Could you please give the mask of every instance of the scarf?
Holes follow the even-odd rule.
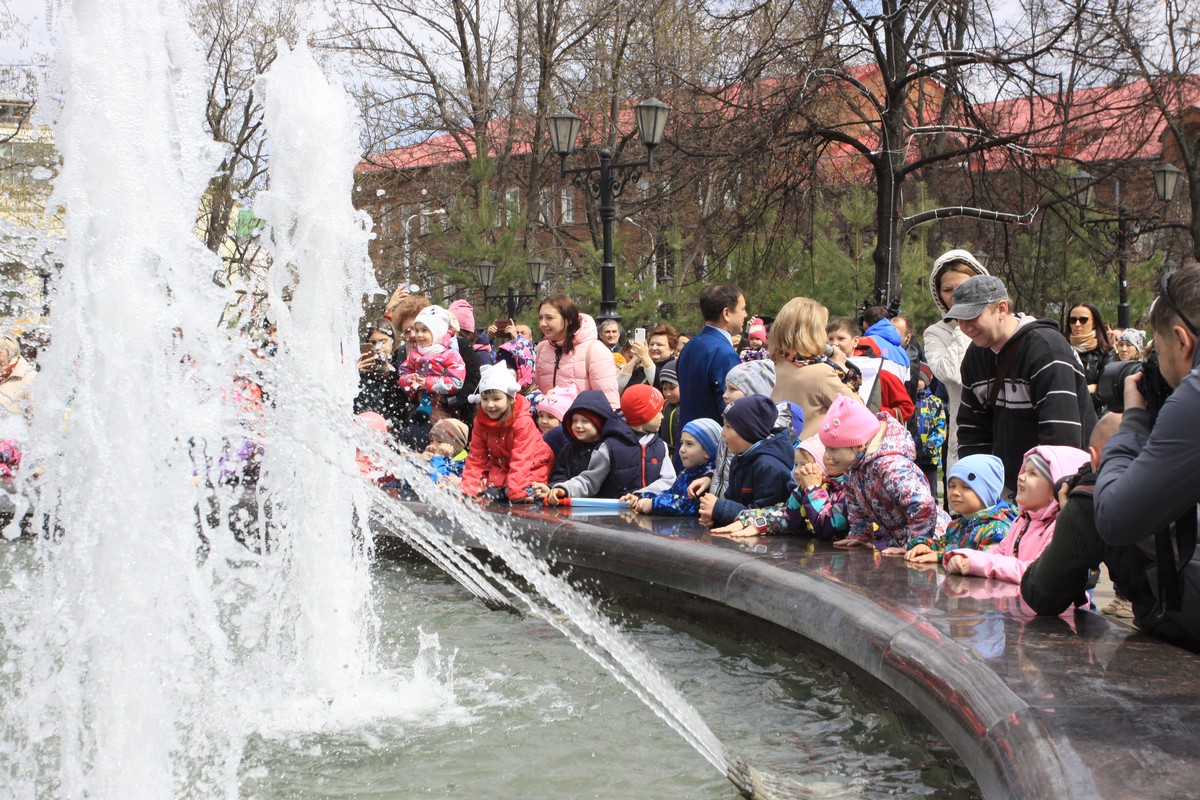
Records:
[[[1077,334],[1073,333],[1069,336],[1071,345],[1077,352],[1084,353],[1094,350],[1099,346],[1097,339],[1096,331],[1093,330],[1086,334]]]
[[[436,343],[427,347],[418,347],[416,348],[419,354],[424,357],[428,357],[440,354],[445,352],[446,348],[444,345]]]
[[[810,357],[804,358],[796,357],[792,362],[798,367],[823,364],[832,368],[841,382],[857,393],[861,387],[862,379],[861,371],[848,362],[845,368],[829,357],[824,355]]]

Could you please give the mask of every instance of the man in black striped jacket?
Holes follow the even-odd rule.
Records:
[[[1096,419],[1081,363],[1054,322],[1014,313],[1004,283],[991,275],[977,275],[961,283],[954,291],[953,304],[944,321],[958,321],[961,330],[973,341],[962,361],[963,401],[957,418],[960,457],[980,453],[996,455],[1005,463],[1005,486],[1013,492],[1025,452],[1038,445],[1063,445],[1085,449]]]

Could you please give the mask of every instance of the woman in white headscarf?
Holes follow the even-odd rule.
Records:
[[[927,361],[934,375],[946,386],[949,398],[948,421],[948,457],[945,466],[946,471],[957,461],[957,430],[956,419],[962,396],[961,363],[971,341],[959,328],[957,321],[947,322],[940,318],[924,331],[924,347]],[[953,292],[958,285],[972,276],[989,273],[970,252],[960,249],[954,249],[942,254],[934,263],[930,278],[929,285],[935,304],[943,316],[952,304]]]

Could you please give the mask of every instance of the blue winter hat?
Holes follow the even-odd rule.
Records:
[[[682,432],[687,433],[694,437],[711,459],[715,457],[721,437],[721,425],[711,418],[699,418],[688,422],[683,427]]]
[[[965,456],[950,469],[947,480],[956,478],[966,483],[971,490],[975,492],[986,508],[998,503],[1004,485],[1005,472],[1003,462],[996,456],[984,454]]]

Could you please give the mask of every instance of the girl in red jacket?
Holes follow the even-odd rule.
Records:
[[[544,483],[549,479],[553,463],[553,455],[532,417],[527,400],[520,393],[520,386],[512,372],[503,364],[483,367],[477,393],[468,399],[481,405],[477,415],[462,478],[462,491],[472,498],[484,493],[516,503],[526,503],[534,501],[529,489],[532,482]]]

